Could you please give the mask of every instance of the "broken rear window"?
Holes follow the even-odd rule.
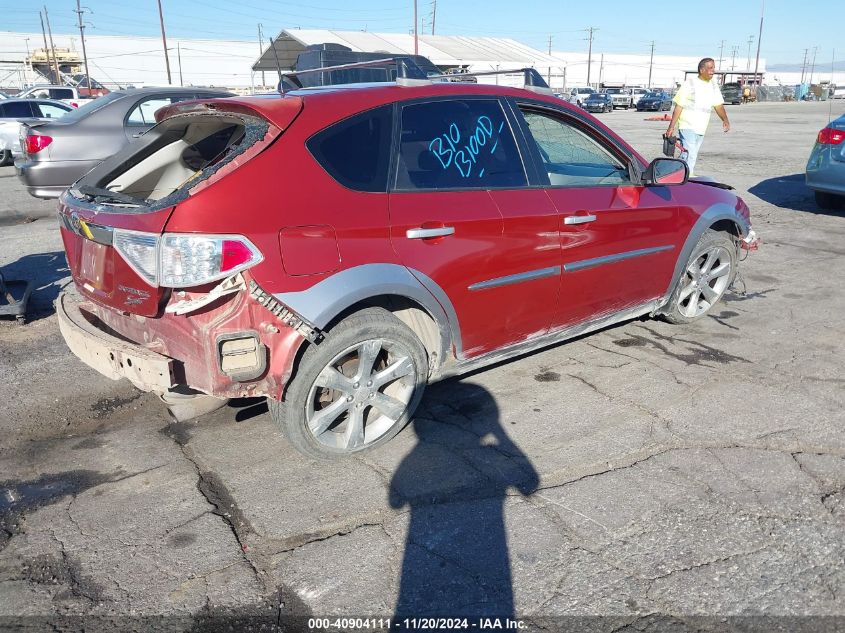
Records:
[[[196,185],[212,177],[235,158],[266,138],[269,128],[268,122],[258,117],[220,113],[176,115],[158,124],[134,144],[99,165],[70,189],[73,196],[80,194],[91,201],[141,206],[153,210],[172,205],[186,198]]]

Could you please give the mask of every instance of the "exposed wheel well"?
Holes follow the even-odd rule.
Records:
[[[740,230],[736,222],[728,219],[724,219],[716,222],[709,227],[712,230],[722,232],[726,232],[738,238],[740,235]]]
[[[431,374],[443,363],[442,352],[443,342],[438,324],[428,311],[416,302],[403,296],[395,295],[382,295],[372,297],[352,305],[340,313],[324,328],[328,331],[338,323],[352,314],[368,307],[380,307],[390,312],[415,333],[422,343],[428,353],[430,370]]]

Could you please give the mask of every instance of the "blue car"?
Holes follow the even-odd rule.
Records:
[[[641,97],[636,106],[637,111],[667,111],[671,109],[672,105],[672,97],[667,93],[660,91],[652,91]]]
[[[831,122],[819,132],[816,142],[811,152],[806,168],[806,185],[814,191],[816,203],[823,209],[837,209],[845,207],[845,114]]]

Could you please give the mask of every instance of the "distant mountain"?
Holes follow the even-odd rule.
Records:
[[[767,72],[801,72],[803,68],[808,69],[813,65],[809,61],[805,68],[801,63],[795,64],[768,64],[766,68]],[[823,62],[816,58],[815,68],[819,70],[830,70],[831,66],[830,62]],[[833,64],[833,68],[834,72],[845,72],[845,61],[835,61]]]

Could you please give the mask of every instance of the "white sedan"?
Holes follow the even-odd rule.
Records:
[[[19,137],[21,121],[34,122],[52,121],[62,117],[66,113],[75,109],[73,107],[60,101],[44,99],[35,99],[31,98],[21,99],[10,98],[0,101],[0,166],[11,164],[14,158],[21,154]]]

